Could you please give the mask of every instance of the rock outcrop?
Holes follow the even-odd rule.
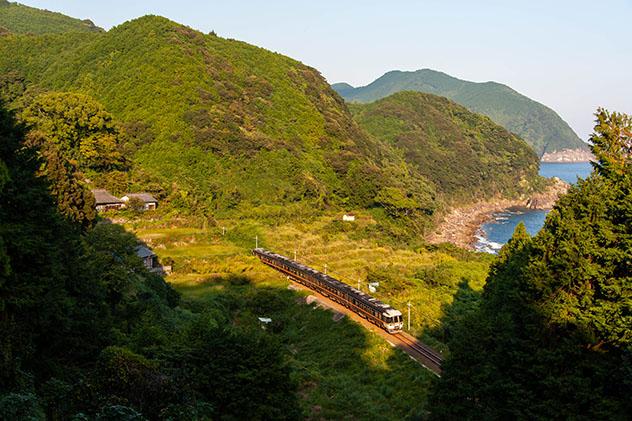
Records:
[[[568,183],[556,177],[552,177],[552,184],[543,192],[532,195],[525,203],[525,207],[529,209],[541,209],[543,210],[552,208],[559,197],[561,195],[567,192],[570,186]]]

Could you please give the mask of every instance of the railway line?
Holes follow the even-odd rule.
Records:
[[[304,288],[320,296],[320,300],[325,302],[327,306],[347,315],[368,329],[380,335],[391,344],[407,353],[410,357],[437,375],[441,375],[442,356],[438,352],[402,330],[403,325],[401,312],[382,302],[338,280],[319,272],[314,269],[277,254],[258,248],[252,251],[265,264],[287,276],[287,278]]]
[[[414,359],[439,376],[441,375],[443,358],[438,352],[421,342],[411,335],[405,332],[401,332],[395,335],[395,341],[399,343],[399,347],[407,352]]]

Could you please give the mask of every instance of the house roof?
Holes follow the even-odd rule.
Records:
[[[137,198],[141,200],[146,203],[158,203],[158,202],[151,194],[147,193],[128,193],[123,196],[123,197],[127,197],[129,199],[133,198]]]
[[[152,250],[145,246],[141,245],[140,245],[136,247],[136,253],[140,258],[144,258],[148,257],[156,255],[155,254]]]
[[[96,205],[113,204],[119,204],[123,203],[122,201],[111,194],[107,190],[101,189],[92,190],[95,199]]]

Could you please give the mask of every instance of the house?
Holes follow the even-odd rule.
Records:
[[[353,214],[344,214],[342,218],[343,221],[355,221],[355,215]]]
[[[111,194],[107,190],[101,189],[92,190],[95,200],[96,210],[100,212],[103,211],[120,209],[124,206],[124,202]]]
[[[144,210],[153,210],[157,208],[158,202],[151,194],[147,193],[127,193],[120,199],[125,203],[134,198],[138,199],[144,203]]]
[[[156,269],[160,270],[160,266],[158,263],[158,259],[156,254],[152,250],[145,246],[140,245],[136,247],[136,253],[138,257],[142,260],[145,267],[151,271],[156,270]]]

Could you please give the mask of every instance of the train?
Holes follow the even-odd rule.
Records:
[[[256,248],[251,252],[264,263],[282,273],[291,279],[319,293],[348,308],[391,334],[396,334],[402,331],[403,326],[402,313],[389,305],[355,288],[328,275],[281,255],[266,250],[262,248]]]

